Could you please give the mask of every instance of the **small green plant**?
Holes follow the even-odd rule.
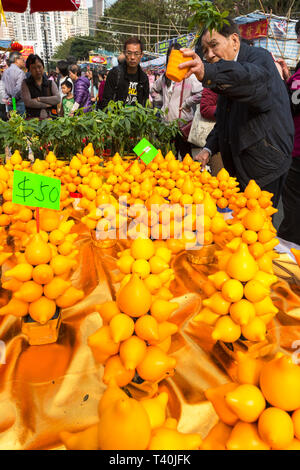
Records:
[[[193,29],[197,28],[200,33],[204,29],[208,29],[211,33],[213,29],[214,30],[220,30],[225,24],[229,24],[226,18],[228,17],[230,11],[225,11],[221,13],[217,7],[210,1],[190,0],[188,5],[194,13],[189,22],[189,29]]]
[[[151,107],[149,103],[144,107],[138,104],[134,106],[124,106],[123,102],[115,102],[111,101],[105,111],[93,111],[86,113],[79,111],[73,116],[60,117],[53,120],[48,119],[40,121],[38,119],[26,120],[16,113],[12,113],[10,120],[6,122],[0,121],[0,153],[4,153],[5,147],[9,147],[12,151],[19,150],[24,159],[28,156],[29,146],[35,158],[43,159],[50,150],[60,159],[69,160],[77,153],[82,151],[85,145],[91,141],[96,152],[101,153],[105,150],[110,150],[111,154],[118,152],[122,155],[131,154],[136,144],[145,137],[164,153],[174,149],[173,142],[175,137],[179,131],[179,119],[169,123],[164,119],[164,113]]]
[[[211,33],[213,30],[220,31],[225,24],[229,24],[227,19],[229,15],[229,11],[225,11],[221,13],[217,6],[213,4],[213,2],[209,1],[189,0],[188,5],[193,13],[193,14],[189,21],[189,30],[196,30],[195,37],[189,48],[193,48],[199,37],[205,29],[208,29]]]

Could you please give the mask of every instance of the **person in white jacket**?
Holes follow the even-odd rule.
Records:
[[[201,84],[194,75],[180,82],[174,82],[167,78],[165,73],[154,82],[150,90],[150,94],[153,102],[153,106],[159,108],[166,113],[165,118],[169,123],[179,118],[189,122],[193,120],[194,112],[194,107],[200,102],[203,88]],[[182,136],[178,134],[175,140],[177,158],[179,153],[182,158],[187,154],[191,154],[192,150],[192,145]],[[178,43],[174,43],[169,48],[167,54],[166,67],[172,49],[180,49],[181,47]]]

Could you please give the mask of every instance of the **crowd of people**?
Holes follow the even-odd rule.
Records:
[[[64,60],[57,61],[56,69],[47,73],[42,58],[35,54],[30,54],[25,62],[21,53],[13,51],[9,56],[6,67],[1,70],[0,77],[0,118],[4,120],[9,118],[10,113],[13,109],[28,119],[34,118],[45,119],[60,116],[72,116],[79,108],[86,112],[92,109],[92,105],[101,101],[107,74],[105,69],[92,69],[82,70],[78,64],[70,64]]]
[[[277,60],[266,50],[241,39],[238,27],[232,19],[219,31],[204,30],[198,42],[198,50],[182,49],[183,54],[191,60],[181,65],[189,70],[183,81],[177,82],[170,80],[165,73],[155,76],[151,71],[145,72],[141,66],[144,50],[140,38],[132,37],[125,42],[123,51],[118,60],[118,65],[108,72],[92,70],[82,71],[79,65],[58,61],[56,71],[46,75],[43,60],[37,55],[30,55],[25,63],[20,53],[12,52],[9,58],[9,67],[4,71],[0,85],[0,102],[6,106],[6,113],[12,110],[11,98],[15,98],[17,111],[28,118],[37,117],[41,119],[50,118],[56,115],[71,116],[79,109],[88,112],[94,104],[97,109],[105,109],[110,101],[121,101],[129,107],[138,103],[144,107],[149,99],[153,106],[165,111],[165,119],[169,122],[180,118],[185,122],[192,123],[198,106],[202,119],[210,120],[213,128],[206,137],[206,143],[195,153],[195,145],[190,143],[182,128],[175,140],[177,158],[189,153],[204,166],[218,156],[218,169],[223,165],[232,176],[236,176],[242,191],[251,179],[255,179],[262,189],[273,193],[273,205],[277,208],[281,195],[284,208],[284,219],[279,229],[279,236],[292,242],[300,244],[300,130],[300,99],[294,95],[300,88],[300,65],[292,73],[282,58]],[[177,43],[172,43],[167,53],[166,66],[172,49],[181,49]],[[300,44],[300,20],[296,25],[297,40]]]

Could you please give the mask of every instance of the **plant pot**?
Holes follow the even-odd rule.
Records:
[[[35,321],[28,315],[22,318],[22,328],[21,326],[22,333],[26,335],[30,345],[42,345],[54,343],[58,340],[59,329],[61,324],[61,310],[57,307],[55,315],[45,324],[43,325]]]
[[[215,256],[216,246],[213,242],[213,244],[201,246],[199,249],[195,249],[187,250],[187,260],[193,264],[202,265],[212,264],[214,262]]]
[[[179,69],[178,66],[179,64],[190,61],[192,59],[189,57],[184,57],[182,52],[178,50],[173,49],[170,54],[166,72],[166,76],[171,80],[177,82],[181,82],[184,78],[189,69],[186,67],[182,69]]]

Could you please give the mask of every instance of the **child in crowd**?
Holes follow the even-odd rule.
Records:
[[[73,90],[73,84],[71,80],[69,79],[65,79],[61,86],[62,93],[65,95],[62,100],[61,112],[61,116],[69,116],[73,107],[74,103],[74,97],[72,92]]]

